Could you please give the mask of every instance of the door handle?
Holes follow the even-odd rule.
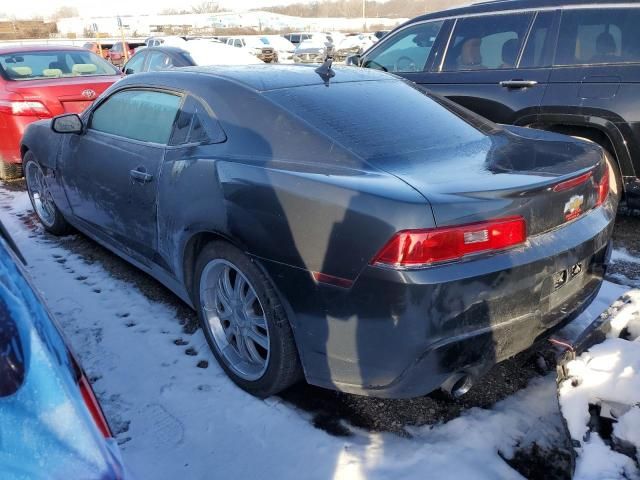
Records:
[[[528,88],[536,86],[538,82],[534,80],[509,80],[505,81],[500,81],[499,84],[501,87],[513,89],[517,89]]]
[[[150,182],[153,178],[153,175],[150,174],[145,171],[143,167],[138,167],[137,169],[131,170],[130,171],[130,177],[135,181],[142,183],[146,183]]]

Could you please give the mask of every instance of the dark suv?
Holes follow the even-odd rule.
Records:
[[[612,155],[617,182],[622,182],[628,207],[640,208],[640,57],[640,4],[636,2],[532,0],[500,0],[424,15],[401,25],[362,55],[350,58],[348,63],[393,72],[448,98],[496,122],[539,128],[585,138],[598,143]]]

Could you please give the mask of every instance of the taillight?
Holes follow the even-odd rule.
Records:
[[[587,173],[560,183],[556,184],[553,189],[554,192],[559,192],[571,189],[587,182],[592,176],[592,172],[587,172]]]
[[[39,101],[9,100],[0,100],[0,112],[16,116],[34,116],[40,118],[48,118],[53,117],[51,113],[43,103]]]
[[[418,267],[442,262],[459,260],[468,255],[484,252],[497,251],[521,244],[526,241],[526,223],[523,217],[510,217],[460,226],[420,230],[407,230],[396,233],[392,238],[373,259],[371,263],[399,267]]]
[[[104,437],[108,438],[112,437],[112,434],[100,406],[86,377],[83,373],[78,380],[79,386],[84,402],[92,417],[96,425]]]
[[[601,179],[598,185],[598,197],[596,206],[602,205],[607,199],[609,193],[610,187],[610,179],[608,166],[606,166],[605,170]]]

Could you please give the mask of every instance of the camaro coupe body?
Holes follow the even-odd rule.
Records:
[[[21,142],[27,182],[34,209],[49,232],[62,234],[72,225],[160,280],[198,312],[210,346],[226,372],[239,386],[260,397],[276,393],[303,376],[310,383],[349,392],[386,397],[420,396],[441,387],[460,395],[492,365],[523,350],[587,306],[600,287],[607,262],[617,200],[609,191],[609,170],[601,149],[593,144],[537,130],[499,126],[389,74],[368,70],[299,66],[187,67],[181,70],[129,76],[112,87],[84,113],[31,124]]]

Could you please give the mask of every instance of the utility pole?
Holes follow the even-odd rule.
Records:
[[[366,0],[363,0],[362,5],[362,9],[363,27],[364,31],[368,30],[367,29],[366,18]]]

